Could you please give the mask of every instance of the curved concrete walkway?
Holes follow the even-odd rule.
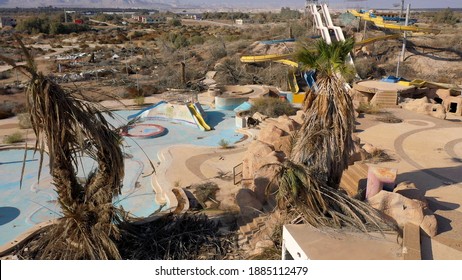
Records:
[[[418,188],[424,191],[429,203],[430,208],[434,211],[438,220],[438,235],[431,239],[423,237],[422,246],[423,258],[432,259],[462,259],[462,126],[462,118],[458,118],[451,121],[438,119],[400,109],[389,109],[391,113],[405,121],[393,124],[378,122],[371,126],[371,122],[376,116],[366,116],[366,120],[359,118],[357,129],[361,130],[363,123],[368,128],[358,134],[363,143],[369,143],[394,155],[395,161],[379,164],[382,166],[398,168],[398,175],[397,182],[408,181],[414,182]]]

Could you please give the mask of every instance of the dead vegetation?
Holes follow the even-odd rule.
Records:
[[[219,228],[219,223],[210,219],[206,215],[188,214],[181,215],[166,215],[152,222],[139,225],[122,225],[122,236],[118,244],[122,259],[142,260],[215,260],[226,259],[232,252],[236,250],[236,238],[234,234],[220,234],[218,230]]]
[[[378,148],[374,148],[372,152],[368,154],[366,161],[369,162],[376,164],[378,163],[385,162],[393,161],[395,159],[389,155],[385,150]]]

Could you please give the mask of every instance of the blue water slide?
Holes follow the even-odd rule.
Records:
[[[311,88],[316,85],[315,78],[314,79],[315,72],[314,70],[310,70],[310,71],[305,72],[304,71],[303,76],[308,86]]]
[[[161,101],[157,103],[142,110],[141,110],[138,112],[132,115],[129,115],[127,118],[127,120],[130,120],[135,118],[139,116],[143,113],[156,107],[162,104],[167,103],[168,102],[162,101]]]

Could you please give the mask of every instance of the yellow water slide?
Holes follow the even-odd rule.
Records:
[[[258,63],[262,62],[273,61],[295,67],[299,67],[297,63],[286,59],[294,55],[290,53],[288,54],[275,54],[267,55],[247,56],[242,56],[240,59],[241,62],[246,63]]]
[[[242,56],[240,59],[241,62],[246,63],[257,63],[271,61],[291,66],[291,67],[298,68],[298,63],[287,59],[293,55],[292,53],[288,54],[273,54],[269,55],[247,56]],[[288,82],[291,92],[295,93],[299,93],[299,87],[296,80],[295,71],[289,69],[288,78]]]
[[[204,131],[208,131],[211,130],[210,126],[207,124],[199,112],[198,112],[193,104],[189,104],[188,107],[200,129]]]
[[[241,62],[246,63],[260,63],[270,61],[272,61],[294,67],[294,68],[298,68],[298,63],[287,59],[293,56],[293,52],[288,54],[274,54],[266,55],[246,56],[242,56],[240,59]],[[394,34],[390,35],[386,35],[371,38],[355,43],[355,45],[359,46],[373,43],[378,41],[398,38],[402,35],[398,34]],[[291,92],[295,93],[299,92],[299,88],[296,80],[295,71],[289,69],[288,78],[288,82]]]
[[[458,86],[454,84],[443,83],[439,83],[435,82],[427,81],[419,79],[414,79],[416,80],[408,81],[400,81],[397,83],[406,86],[414,86],[418,88],[426,86],[431,86],[443,89],[449,89],[458,88]]]
[[[424,28],[412,26],[408,26],[395,24],[387,23],[384,21],[383,17],[378,16],[376,17],[371,17],[369,13],[359,13],[358,11],[354,10],[349,10],[349,11],[353,16],[358,17],[366,21],[372,22],[378,27],[394,30],[405,31],[419,32],[428,33],[438,34],[441,30],[430,28]]]
[[[263,62],[272,61],[280,63],[291,66],[297,68],[299,63],[286,59],[294,56],[293,52],[288,54],[278,54],[264,55],[246,56],[242,56],[240,59],[241,62],[246,63],[259,63]],[[379,41],[383,40],[396,39],[402,36],[399,34],[390,34],[392,35],[387,35],[369,38],[359,42],[354,43],[358,46],[369,44]]]

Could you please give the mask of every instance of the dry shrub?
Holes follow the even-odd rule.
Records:
[[[14,111],[15,105],[16,107],[15,103],[11,102],[5,102],[1,104],[0,105],[0,119],[3,119],[11,117],[15,115]]]
[[[135,98],[141,95],[141,89],[135,86],[130,86],[126,88],[127,97],[130,98]]]
[[[31,118],[29,113],[20,113],[22,114],[18,114],[19,126],[19,127],[23,129],[27,129],[32,127]]]
[[[357,112],[361,114],[361,113],[370,114],[378,114],[382,112],[380,108],[378,106],[367,103],[360,103],[360,104],[356,110]]]
[[[296,114],[296,109],[291,106],[291,104],[284,100],[277,98],[273,98],[267,97],[269,98],[260,98],[253,100],[253,105],[251,110],[251,114],[258,112],[265,115],[269,117],[278,117],[284,115],[290,116]]]
[[[399,118],[398,118],[392,114],[388,113],[389,114],[385,114],[385,116],[376,119],[376,120],[387,123],[401,123],[403,120]]]
[[[211,202],[216,203],[215,197],[216,193],[219,189],[218,185],[216,183],[212,182],[206,182],[204,183],[190,186],[193,190],[194,188],[194,194],[197,200],[205,210],[207,207],[205,203],[208,201],[213,201]]]
[[[7,79],[11,77],[11,73],[8,71],[3,71],[5,72],[0,72],[0,80],[2,80]]]
[[[373,78],[381,78],[384,74],[385,76],[385,71],[381,68],[378,65],[375,59],[376,58],[360,58],[362,59],[357,59],[355,62],[355,67],[358,74],[362,79]]]
[[[367,162],[368,161],[375,164],[382,162],[394,161],[393,160],[393,159],[385,150],[377,148],[376,148],[371,152],[373,153],[368,154],[367,158]]]
[[[225,259],[235,248],[235,238],[234,234],[225,235],[220,233],[218,223],[214,220],[209,219],[206,215],[196,215],[192,214],[176,215],[170,214],[148,223],[124,225],[121,238],[118,244],[121,255],[123,259],[141,260],[203,260],[207,259],[212,260]]]

